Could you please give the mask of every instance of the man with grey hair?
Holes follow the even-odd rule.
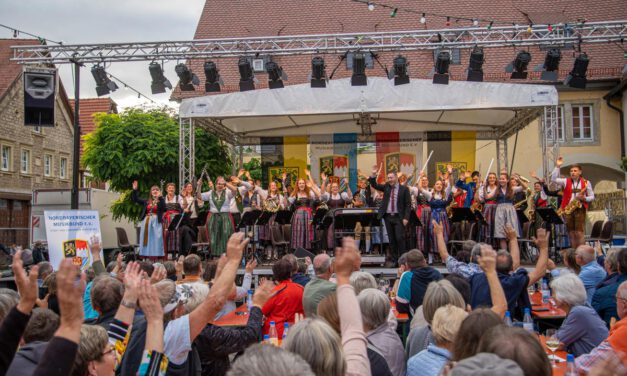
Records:
[[[309,282],[305,287],[303,294],[303,306],[305,317],[313,317],[317,311],[317,307],[321,300],[332,293],[336,291],[336,284],[329,281],[333,273],[333,268],[332,261],[329,255],[325,254],[318,254],[313,261],[314,270],[316,277]]]
[[[315,375],[307,362],[299,355],[285,350],[279,347],[260,344],[256,344],[247,348],[244,353],[236,359],[226,376],[266,376],[270,374],[286,376],[313,376]]]
[[[586,245],[581,245],[576,248],[576,263],[581,266],[581,270],[578,276],[582,281],[586,289],[587,297],[587,303],[591,304],[597,285],[605,278],[606,274],[605,270],[596,262],[596,253],[593,247]]]
[[[611,285],[617,282],[619,278],[620,274],[618,271],[618,255],[621,249],[614,248],[608,249],[605,255],[603,255],[603,251],[599,247],[597,250],[597,255],[600,252],[601,255],[597,257],[597,263],[602,264],[607,274],[606,276],[596,287],[597,290],[603,287]]]
[[[615,282],[597,289],[594,294],[591,305],[605,322],[609,326],[613,318],[616,319],[619,315],[616,303],[617,290],[619,285],[627,280],[627,248],[616,252],[616,260],[618,276]]]
[[[617,288],[615,295],[615,301],[617,314],[620,320],[614,324],[610,330],[607,339],[602,342],[588,353],[580,356],[575,359],[575,364],[578,372],[587,374],[593,366],[600,361],[608,358],[614,356],[619,353],[627,353],[627,281],[623,281]],[[622,249],[621,253],[627,258],[627,251]],[[627,373],[623,365],[622,373],[618,372],[615,374],[623,374]]]

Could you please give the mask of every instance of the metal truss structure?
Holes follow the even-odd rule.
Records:
[[[483,27],[383,32],[235,38],[171,41],[94,44],[13,46],[13,61],[23,64],[74,64],[169,60],[185,60],[264,55],[342,54],[352,51],[400,51],[482,47],[486,48],[507,47],[527,47],[532,46],[566,48],[578,45],[615,42],[622,43],[627,33],[627,20],[550,25]],[[507,139],[541,115],[541,140],[544,174],[548,174],[552,162],[557,158],[559,147],[556,141],[557,123],[556,107],[552,106],[544,109],[521,109],[503,130],[491,132],[478,132],[477,139],[496,139],[498,171],[508,167]],[[194,127],[198,126],[214,134],[234,147],[249,144],[255,139],[231,132],[219,119],[206,118],[202,119],[180,119],[179,182],[191,181],[194,174]],[[366,132],[371,129],[374,114],[364,112],[355,119]]]
[[[77,61],[84,63],[95,63],[164,60],[181,60],[232,57],[254,55],[340,54],[356,50],[383,51],[429,50],[450,48],[547,46],[558,47],[595,43],[622,42],[626,35],[627,20],[557,25],[535,25],[529,30],[527,26],[517,25],[488,28],[484,27],[454,28],[435,30],[424,30],[334,34],[208,39],[185,41],[171,41],[91,44],[15,46],[13,60],[22,63],[37,63],[62,64]]]

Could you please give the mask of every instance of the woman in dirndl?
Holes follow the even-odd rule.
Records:
[[[306,170],[308,181],[302,178],[298,179],[296,186],[288,200],[295,210],[291,220],[291,249],[302,248],[312,250],[312,242],[314,238],[314,229],[312,224],[313,216],[313,207],[315,202],[320,195],[320,190],[311,178],[309,170]]]
[[[479,189],[479,199],[483,206],[482,216],[484,217],[484,222],[481,226],[480,237],[480,241],[491,245],[495,247],[496,245],[494,239],[494,222],[497,203],[495,197],[496,192],[498,187],[497,182],[497,175],[491,171],[487,177],[487,184],[483,187]]]
[[[499,245],[500,249],[507,250],[506,227],[508,224],[516,231],[519,238],[521,237],[521,232],[517,213],[514,205],[515,193],[528,189],[526,183],[520,180],[519,176],[515,174],[514,177],[519,186],[513,187],[507,173],[502,172],[499,177],[499,186],[493,196],[486,197],[487,200],[492,199],[496,199],[497,204],[495,212],[494,225],[494,238],[499,241]]]
[[[428,227],[431,222],[431,208],[425,195],[421,194],[421,190],[426,190],[430,192],[428,176],[424,175],[420,177],[418,184],[419,184],[418,189],[416,215],[420,221],[420,225],[416,227],[416,232],[417,248],[426,256],[428,255],[430,247],[430,241]]]
[[[216,180],[214,188],[206,192],[200,192],[202,184],[202,180],[198,181],[197,191],[201,199],[209,203],[210,211],[207,223],[207,228],[209,236],[211,252],[212,256],[217,257],[221,256],[226,250],[226,245],[229,238],[234,231],[234,224],[231,212],[231,204],[238,190],[238,185],[243,185],[246,191],[250,186],[248,183],[240,181],[238,177],[232,177],[230,184],[220,175]]]
[[[448,243],[450,228],[448,216],[446,209],[452,200],[451,188],[453,184],[451,171],[453,170],[451,165],[449,169],[448,179],[442,180],[438,179],[435,183],[432,191],[425,189],[421,189],[420,192],[426,199],[431,211],[431,220],[428,224],[428,232],[430,243],[428,258],[428,263],[432,265],[434,258],[438,256],[437,241],[433,228],[433,220],[443,226],[443,231],[445,242]],[[444,262],[447,260],[441,260]]]
[[[139,256],[142,258],[159,259],[164,257],[164,241],[163,234],[162,219],[166,209],[164,198],[162,197],[160,188],[156,185],[151,187],[150,194],[150,198],[146,200],[139,198],[138,185],[138,181],[133,181],[132,186],[133,190],[131,196],[131,200],[136,203],[142,205],[143,209],[141,219],[142,222],[140,230],[139,247]]]
[[[532,235],[535,236],[538,230],[542,225],[543,221],[541,216],[536,213],[537,209],[546,208],[548,205],[548,197],[543,189],[543,183],[538,181],[534,183],[534,191],[532,200],[533,206],[533,211],[531,217],[533,228]]]
[[[327,203],[328,210],[343,208],[352,201],[352,193],[348,190],[344,192],[340,192],[339,183],[335,182],[331,183],[330,193],[326,193],[327,176],[323,173],[321,177],[323,181],[321,191],[322,191],[321,200]],[[336,246],[335,233],[334,225],[332,223],[326,230],[326,249],[330,250],[334,250]]]
[[[175,255],[179,252],[180,246],[180,241],[179,230],[170,231],[169,228],[175,217],[182,212],[182,200],[181,196],[175,194],[176,186],[174,183],[166,183],[166,195],[164,199],[166,207],[166,211],[163,217],[162,225],[163,227],[165,243],[165,254],[167,255],[171,253]]]

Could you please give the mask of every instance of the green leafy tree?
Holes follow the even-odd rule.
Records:
[[[251,178],[255,180],[261,180],[262,178],[262,171],[261,162],[259,158],[253,158],[248,162],[243,164],[243,168],[250,172]]]
[[[114,221],[123,217],[132,220],[138,220],[142,208],[129,200],[133,180],[137,180],[141,197],[147,197],[151,186],[160,185],[161,179],[165,182],[177,182],[178,177],[179,126],[177,117],[166,109],[150,109],[132,108],[120,114],[95,114],[96,131],[84,136],[83,166],[90,171],[93,180],[109,182],[111,189],[122,193],[119,199],[110,205]],[[230,171],[231,163],[227,146],[214,136],[200,129],[196,129],[195,160],[199,176],[202,166],[207,166],[207,171],[212,178]]]

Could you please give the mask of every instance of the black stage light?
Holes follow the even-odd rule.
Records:
[[[528,74],[527,69],[528,65],[531,60],[531,54],[526,51],[519,51],[514,61],[510,64],[511,68],[509,66],[508,69],[511,73],[511,79],[526,79]]]
[[[204,70],[206,78],[205,89],[206,92],[220,92],[221,88],[220,87],[220,80],[221,80],[217,66],[213,61],[206,61],[204,64]]]
[[[185,64],[180,63],[175,66],[175,71],[179,78],[179,86],[182,91],[194,91],[195,89],[194,85],[199,85],[200,81],[198,77],[192,72],[189,69]]]
[[[312,69],[310,82],[312,88],[322,88],[326,87],[326,80],[325,63],[323,57],[313,57],[311,64]]]
[[[437,56],[435,64],[435,71],[433,77],[433,84],[449,84],[449,76],[448,71],[451,57],[450,52],[446,51],[440,51]]]
[[[556,81],[558,77],[558,73],[559,65],[561,58],[561,52],[558,48],[554,48],[548,50],[546,54],[544,63],[542,68],[541,79],[547,81]]]
[[[403,55],[398,55],[393,61],[393,70],[390,72],[388,77],[389,79],[394,78],[394,82],[395,86],[406,84],[408,84],[410,81],[407,68],[408,64],[407,60]]]
[[[484,62],[484,53],[482,48],[475,46],[471,52],[470,57],[469,66],[467,76],[467,81],[479,82],[483,82],[483,71],[482,67]]]
[[[364,53],[354,53],[353,56],[353,73],[351,79],[351,86],[367,86],[367,77],[365,73],[366,65],[366,59]]]
[[[270,60],[266,65],[266,70],[268,74],[268,85],[270,89],[284,88],[283,77],[283,71],[281,67],[276,63]]]
[[[105,68],[99,65],[94,65],[91,69],[92,76],[93,76],[96,83],[96,88],[97,96],[101,96],[106,95],[113,91],[117,91],[118,87],[116,83],[110,80],[105,70]]]
[[[172,86],[170,82],[164,75],[163,70],[160,64],[156,62],[151,62],[149,65],[149,71],[152,79],[151,86],[151,90],[152,94],[164,93],[166,88],[171,90]]]
[[[252,68],[249,60],[245,57],[240,57],[238,62],[238,66],[240,75],[240,81],[239,85],[240,87],[240,91],[247,91],[255,89],[254,82],[254,77]]]
[[[564,83],[566,85],[575,88],[584,89],[586,88],[587,80],[586,74],[589,63],[589,59],[586,53],[580,53],[576,58],[572,70],[567,77]]]

